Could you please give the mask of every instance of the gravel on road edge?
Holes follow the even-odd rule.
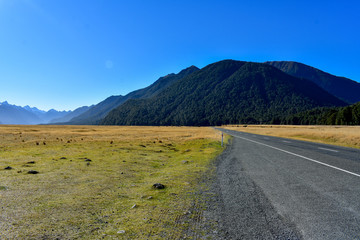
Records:
[[[234,148],[236,148],[236,139],[232,139],[224,151],[214,162],[210,168],[208,173],[201,178],[200,189],[195,195],[195,201],[187,216],[188,228],[183,235],[185,239],[304,239],[294,224],[287,219],[279,215],[264,193],[247,174],[245,169],[242,166],[241,160],[234,153]]]

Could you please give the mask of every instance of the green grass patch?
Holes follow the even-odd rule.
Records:
[[[88,136],[47,136],[46,145],[37,145],[35,141],[42,142],[42,137],[25,135],[26,132],[37,133],[37,129],[22,130],[24,137],[28,140],[17,144],[2,142],[6,150],[0,151],[0,203],[2,207],[0,226],[2,230],[0,234],[1,239],[107,239],[176,239],[181,237],[182,232],[189,227],[186,223],[179,221],[195,200],[192,193],[198,190],[198,180],[208,169],[211,162],[222,150],[219,142],[213,138],[180,137],[174,136],[168,139],[164,135],[153,137],[136,137],[125,139],[112,137],[111,144],[108,138],[91,138]],[[96,131],[91,127],[70,132],[87,133]],[[158,190],[151,187],[156,183],[163,183],[167,188]],[[38,171],[38,174],[27,174],[31,170]],[[7,166],[11,166],[13,170],[3,170]],[[9,135],[4,134],[3,140]]]

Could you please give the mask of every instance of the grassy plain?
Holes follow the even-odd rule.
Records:
[[[0,239],[175,239],[180,238],[188,227],[185,216],[196,200],[193,193],[197,191],[199,178],[208,171],[211,161],[222,151],[219,141],[219,133],[210,128],[170,127],[130,127],[108,126],[6,126],[2,125],[0,129]],[[167,188],[160,190],[152,188],[153,183],[163,183]],[[38,174],[29,174],[29,170],[38,171]],[[13,169],[5,170],[8,166]]]
[[[251,133],[274,136],[288,138],[302,140],[329,144],[356,148],[360,148],[360,126],[309,126],[287,125],[228,125],[223,128]]]

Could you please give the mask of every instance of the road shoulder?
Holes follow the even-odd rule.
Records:
[[[203,187],[199,193],[199,202],[195,203],[192,211],[189,217],[190,229],[185,235],[196,239],[302,239],[301,235],[294,224],[289,220],[279,215],[263,192],[248,175],[242,165],[241,159],[235,154],[233,150],[236,139],[232,139],[227,148],[214,162],[212,173],[204,176],[201,184],[208,187]],[[200,207],[204,210],[199,211]]]

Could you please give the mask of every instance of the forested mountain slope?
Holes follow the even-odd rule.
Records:
[[[344,77],[335,76],[310,66],[300,63],[288,61],[274,61],[270,62],[265,62],[283,71],[284,72],[296,77],[303,78],[310,80],[315,83],[319,86],[333,95],[351,104],[355,103],[360,101],[360,83]]]
[[[317,107],[326,106],[343,106],[347,104],[333,96],[312,82],[304,79],[300,79],[289,75],[267,64],[236,61],[232,60],[224,60],[207,66],[200,70],[178,81],[159,94],[151,98],[138,100],[130,100],[110,112],[101,123],[111,125],[179,125],[202,126],[226,124],[270,122],[275,118],[297,113]]]
[[[165,76],[160,78],[148,87],[134,91],[124,96],[112,96],[97,104],[93,106],[88,110],[82,114],[72,119],[65,124],[96,124],[102,119],[113,109],[119,106],[129,99],[139,99],[148,98],[154,96],[165,89],[172,84],[180,79],[189,75],[190,74],[199,70],[196,66],[191,66],[181,71],[177,74],[169,74]]]

